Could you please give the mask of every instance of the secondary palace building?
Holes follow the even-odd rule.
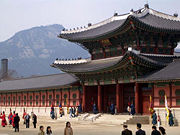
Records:
[[[111,18],[96,24],[89,23],[87,27],[83,27],[70,30],[64,29],[59,36],[60,37],[76,43],[88,50],[92,57],[88,59],[83,59],[81,58],[69,60],[56,59],[51,66],[57,68],[67,73],[62,74],[16,80],[8,81],[4,81],[0,83],[0,104],[1,108],[14,106],[15,107],[29,107],[36,108],[49,107],[52,103],[57,107],[61,102],[63,106],[74,106],[82,104],[84,112],[92,112],[92,103],[96,103],[99,112],[106,112],[108,111],[107,107],[112,103],[116,104],[117,110],[120,113],[126,112],[128,102],[135,103],[136,112],[140,114],[149,114],[149,97],[152,96],[153,106],[165,116],[164,109],[165,103],[164,96],[167,95],[168,105],[172,110],[174,114],[180,114],[180,57],[174,55],[174,49],[180,40],[180,19],[177,14],[169,15],[162,13],[152,9],[146,3],[145,7],[136,11],[131,10],[130,13],[119,15],[116,13]]]

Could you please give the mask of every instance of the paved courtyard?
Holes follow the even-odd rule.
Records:
[[[74,131],[74,135],[120,135],[120,133],[122,130],[122,125],[112,125],[100,123],[94,123],[87,121],[79,121],[73,119],[68,121],[71,121],[73,130]],[[51,126],[52,127],[53,135],[63,135],[63,133],[65,125],[65,120],[60,119],[56,120],[52,120],[48,117],[42,117],[38,119],[37,129],[34,129],[32,125],[32,121],[29,129],[26,129],[21,120],[20,125],[20,132],[15,133],[11,126],[9,126],[9,125],[4,128],[0,127],[0,135],[34,135],[38,134],[40,124],[41,125],[42,125],[46,128],[47,126]],[[180,135],[180,127],[171,127],[165,126],[165,127],[167,131],[167,135]],[[151,125],[143,125],[142,129],[146,130],[147,135],[150,135],[151,129]],[[134,134],[136,130],[136,126],[134,125],[129,125],[129,130],[130,128],[133,132],[133,134]]]

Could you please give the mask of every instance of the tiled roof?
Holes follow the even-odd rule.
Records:
[[[37,89],[41,89],[54,87],[67,86],[71,84],[76,82],[77,81],[76,78],[75,78],[69,74],[65,73],[61,73],[61,74],[48,75],[44,76],[40,76],[28,78],[12,80],[4,81],[0,82],[0,91],[9,90],[24,90]]]
[[[175,59],[174,61],[164,68],[150,75],[140,79],[138,81],[144,82],[149,81],[165,81],[169,80],[167,81],[176,80],[180,80],[180,59]]]
[[[71,73],[77,72],[81,73],[90,72],[101,70],[104,70],[111,67],[116,65],[118,66],[122,66],[124,60],[131,56],[132,56],[136,58],[137,59],[139,59],[140,63],[146,63],[146,65],[143,66],[146,66],[149,62],[149,65],[153,65],[152,66],[161,68],[167,66],[168,63],[173,62],[171,61],[175,58],[177,58],[177,56],[167,55],[149,55],[138,53],[137,52],[133,50],[134,51],[127,51],[125,55],[123,56],[114,57],[102,59],[94,60],[89,61],[88,63],[78,64],[57,64],[53,63],[52,65],[53,67],[61,69],[62,71],[69,72],[73,72]]]
[[[86,28],[82,28],[74,30],[66,30],[61,32],[60,37],[63,38],[70,40],[77,40],[92,39],[96,37],[100,37],[111,33],[117,31],[122,28],[129,19],[130,18],[134,19],[146,25],[146,26],[150,26],[154,28],[167,30],[171,30],[180,32],[180,18],[170,15],[165,14],[149,8],[146,7],[137,11],[131,11],[130,13],[122,15],[117,15],[110,18],[102,22],[89,26]]]

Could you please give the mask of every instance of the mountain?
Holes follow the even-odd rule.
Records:
[[[58,38],[57,36],[63,28],[63,26],[62,25],[54,24],[55,25],[42,26],[38,27],[34,27],[30,29],[24,30],[17,33],[9,39],[0,43],[0,59],[4,58],[8,58],[9,62],[9,69],[15,70],[19,76],[23,76],[25,77],[35,75],[44,75],[56,73],[60,73],[60,70],[50,67],[50,66],[56,58],[70,58],[85,57],[89,57],[89,56],[88,52],[77,45],[66,40]]]

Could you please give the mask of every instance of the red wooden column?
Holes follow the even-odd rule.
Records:
[[[55,88],[53,91],[53,103],[52,103],[55,107],[56,102],[55,104]]]
[[[34,108],[35,106],[35,92],[33,92],[32,105]]]
[[[86,86],[84,85],[81,87],[83,88],[83,92],[82,103],[83,112],[87,111],[86,110]]]
[[[139,90],[139,84],[137,83],[135,83],[135,105],[136,113],[139,113],[139,93],[140,95]]]
[[[98,85],[98,111],[101,112],[102,112],[102,98],[101,85]]]
[[[120,102],[120,112],[123,112],[124,100],[124,98],[123,93],[124,95],[123,90],[123,84],[121,84],[119,85],[120,95],[120,100],[119,98]]]
[[[116,85],[116,104],[118,114],[120,111],[120,91],[119,87],[120,89],[119,84],[118,82]]]
[[[39,106],[40,107],[41,107],[42,101],[42,92],[40,90],[39,94],[40,92],[39,103],[40,101]]]
[[[170,96],[170,98],[169,96],[170,100],[170,109],[172,106],[172,83],[169,83],[169,88],[170,92],[169,90]]]

